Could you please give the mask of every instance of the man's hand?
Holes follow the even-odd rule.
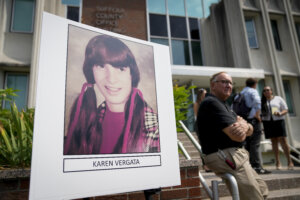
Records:
[[[249,123],[241,117],[239,115],[237,118],[237,122],[241,123],[242,125],[245,129],[244,129],[246,132],[245,131],[246,135],[247,136],[251,136],[253,132],[253,128],[252,124]]]
[[[248,136],[252,135],[253,131],[253,128],[251,124],[247,123],[248,122],[241,117],[239,115],[237,118],[237,121],[231,125],[223,129],[223,133],[224,132],[234,141],[241,142],[245,140],[247,136]]]

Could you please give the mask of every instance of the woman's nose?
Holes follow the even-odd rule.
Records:
[[[111,83],[113,83],[117,81],[117,75],[118,77],[117,72],[117,68],[116,68],[111,65],[107,65],[106,68],[107,68],[106,71],[107,74],[106,75],[107,80]]]

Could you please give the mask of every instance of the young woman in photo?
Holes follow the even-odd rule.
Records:
[[[137,87],[140,80],[140,73],[134,57],[131,51],[123,42],[116,38],[105,35],[100,35],[92,38],[88,43],[86,47],[83,71],[86,81],[83,85],[81,92],[72,106],[67,134],[65,140],[64,155],[101,154],[129,153],[150,152],[160,152],[158,121],[157,115],[149,105],[144,101],[142,93]],[[95,90],[99,90],[106,100],[97,107],[97,100]]]

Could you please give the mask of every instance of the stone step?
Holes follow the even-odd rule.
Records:
[[[181,141],[185,141],[189,140],[188,135],[187,137],[185,133],[178,133],[177,135],[177,139]],[[192,136],[197,140],[198,140],[198,138],[195,132],[192,132]]]
[[[188,137],[185,133],[181,132],[179,133],[178,134],[178,139],[183,145],[186,150],[192,159],[200,159],[200,154]],[[179,154],[179,159],[182,160],[186,158],[182,155],[184,154]],[[197,136],[195,132],[192,132],[193,137],[197,140]]]
[[[187,151],[190,152],[198,152],[198,150],[193,146],[184,146]]]
[[[273,172],[270,174],[265,175],[261,175],[261,176],[266,182],[268,186],[270,193],[268,199],[272,199],[276,200],[281,199],[300,199],[300,167],[295,167],[295,169],[293,170],[275,170],[275,167],[264,167],[267,169]],[[228,198],[231,199],[230,194],[225,184],[220,182],[219,187],[219,195],[220,199],[224,199],[224,200]],[[215,173],[206,173],[202,170],[201,172],[207,183],[210,187],[212,179],[213,180],[217,180],[221,181],[222,180],[218,177],[213,174]],[[202,197],[203,199],[207,199],[208,197],[201,185],[201,191]]]
[[[190,147],[192,149],[196,150],[196,149],[191,141],[181,141],[180,139],[180,141],[183,145],[185,148]]]
[[[192,158],[190,159],[198,159],[196,160],[201,159],[199,152],[188,152],[190,157]],[[183,154],[179,153],[179,159],[182,160],[186,159]]]
[[[267,199],[270,200],[299,200],[300,198],[300,188],[295,188],[291,189],[285,189],[273,191],[270,191],[270,192]],[[219,200],[232,200],[232,198],[231,196],[228,196],[224,197],[220,197]],[[210,200],[209,198],[205,198],[202,200]]]
[[[274,191],[271,191],[267,199],[270,200],[299,200],[300,198],[300,186],[299,188],[287,189],[278,190]]]

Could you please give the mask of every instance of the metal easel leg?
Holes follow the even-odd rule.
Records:
[[[154,189],[144,190],[144,192],[145,200],[153,200],[153,195],[159,193],[161,190],[161,188],[157,188],[159,189]]]

